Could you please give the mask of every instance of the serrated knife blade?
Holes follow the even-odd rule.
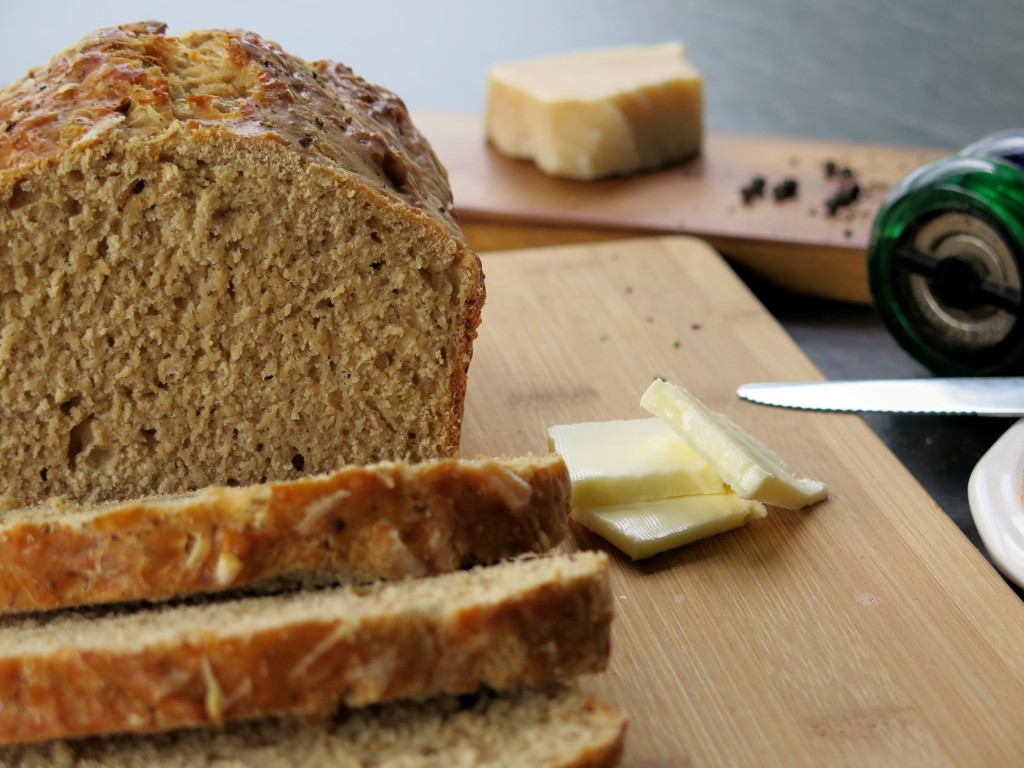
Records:
[[[882,412],[916,414],[976,415],[1009,417],[1024,416],[1024,377],[949,378],[803,382],[760,382],[743,384],[736,391],[741,398],[760,404],[799,409],[858,412]]]

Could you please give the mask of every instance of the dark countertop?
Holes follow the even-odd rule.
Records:
[[[799,296],[770,285],[743,270],[739,274],[827,379],[912,378],[931,376],[930,372],[902,349],[888,333],[870,307]],[[967,496],[968,480],[974,467],[988,449],[1017,419],[1009,418],[870,413],[861,415],[863,419],[976,547],[988,557],[972,518]],[[1017,594],[1024,598],[1024,591],[1011,583]]]

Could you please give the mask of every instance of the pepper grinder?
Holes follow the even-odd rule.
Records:
[[[890,333],[913,356],[939,376],[991,376],[1024,374],[1024,313],[1022,307],[1024,272],[1024,129],[991,134],[951,156],[921,166],[890,190],[874,220],[867,258],[869,285],[876,312]]]

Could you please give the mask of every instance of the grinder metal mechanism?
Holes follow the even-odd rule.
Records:
[[[888,330],[907,351],[938,375],[1024,375],[1024,130],[995,133],[965,148],[955,157],[940,159],[917,169],[891,190],[875,218],[868,250],[868,278],[875,308]]]

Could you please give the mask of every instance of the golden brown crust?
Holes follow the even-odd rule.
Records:
[[[302,613],[290,607],[278,621],[275,599],[246,600],[248,622],[211,628],[209,616],[202,623],[183,615],[193,608],[168,609],[155,618],[163,629],[146,635],[131,620],[83,628],[81,622],[49,627],[50,647],[34,651],[35,643],[6,630],[6,657],[0,657],[0,743],[23,743],[112,732],[142,733],[224,722],[289,711],[322,711],[339,702],[352,706],[435,695],[469,693],[481,688],[542,687],[580,674],[601,671],[608,660],[612,611],[607,557],[593,553],[492,566],[504,595],[491,590],[484,597],[464,586],[468,573],[407,582],[363,595],[360,601],[323,599]],[[519,574],[555,565],[542,579]],[[395,590],[407,592],[401,602],[394,599]]]
[[[202,31],[168,38],[164,23],[150,21],[97,30],[0,93],[0,192],[35,167],[69,149],[103,125],[138,136],[159,136],[178,123],[186,130],[213,126],[248,139],[264,138],[283,144],[313,163],[363,179],[364,183],[404,201],[444,226],[455,238],[463,237],[453,217],[453,205],[445,171],[428,144],[412,124],[406,107],[397,95],[363,80],[342,64],[326,61],[307,63],[252,33],[237,31]]]
[[[464,343],[459,357],[461,365],[452,365],[449,382],[453,405],[452,413],[453,417],[449,425],[448,434],[451,453],[445,455],[458,456],[464,411],[469,369],[473,353],[473,346],[478,334],[478,329],[482,319],[482,311],[486,295],[484,276],[479,257],[473,254],[474,262],[477,268],[476,276],[469,278],[463,289],[467,299],[465,307]],[[473,285],[468,281],[477,281]]]
[[[413,465],[391,463],[342,469],[329,475],[241,488],[212,488],[182,499],[138,500],[75,512],[57,508],[51,514],[30,510],[0,516],[0,612],[40,611],[72,606],[136,600],[158,600],[191,593],[221,591],[312,571],[340,579],[394,578],[435,574],[551,548],[566,535],[570,492],[569,476],[561,458],[552,456],[507,460],[442,460]]]

